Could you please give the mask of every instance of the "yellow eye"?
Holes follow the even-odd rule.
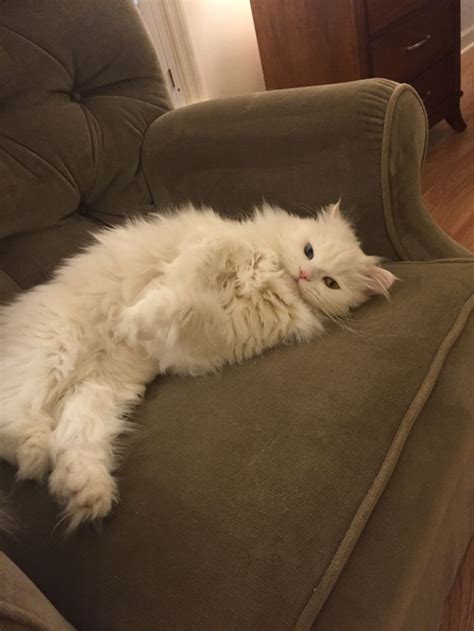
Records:
[[[338,283],[332,278],[327,276],[325,276],[324,278],[323,276],[323,281],[328,288],[333,289],[339,289],[340,287]]]

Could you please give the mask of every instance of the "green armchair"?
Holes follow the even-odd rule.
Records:
[[[146,398],[134,415],[136,434],[124,440],[125,455],[119,472],[121,499],[99,533],[87,528],[66,539],[57,523],[57,510],[44,488],[32,484],[15,485],[13,468],[0,462],[0,489],[12,496],[20,525],[15,537],[3,540],[3,550],[78,631],[177,629],[359,631],[436,631],[446,596],[473,531],[474,390],[472,382],[474,258],[437,228],[422,204],[419,182],[427,141],[426,113],[414,89],[382,79],[258,94],[198,104],[172,111],[153,52],[131,3],[126,0],[44,0],[2,0],[0,18],[5,64],[0,71],[0,290],[3,301],[47,279],[59,261],[86,244],[93,229],[187,200],[210,205],[231,216],[246,214],[264,197],[302,215],[341,197],[368,253],[383,255],[400,281],[389,302],[376,298],[355,312],[350,330],[335,328],[315,343],[275,349],[258,359],[203,378],[160,377],[149,387]],[[0,586],[0,619],[9,597],[8,578]]]

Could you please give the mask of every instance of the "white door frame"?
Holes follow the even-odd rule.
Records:
[[[177,107],[193,103],[202,100],[204,96],[201,79],[197,66],[187,24],[182,7],[181,0],[134,0],[140,13],[151,40],[157,53],[158,58],[173,104]]]

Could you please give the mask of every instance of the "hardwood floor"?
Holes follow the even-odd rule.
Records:
[[[463,246],[474,252],[474,46],[462,56],[462,87],[464,94],[461,100],[461,108],[467,128],[463,133],[454,132],[444,120],[431,129],[428,153],[422,177],[422,190],[425,204],[440,227]],[[474,631],[474,540],[473,538],[464,557],[444,606],[442,621],[439,631]]]
[[[462,55],[462,88],[464,95],[461,100],[461,109],[467,128],[463,133],[455,132],[444,120],[430,130],[428,155],[422,176],[422,191],[426,206],[442,229],[465,247],[474,252],[474,46]]]
[[[442,620],[439,631],[472,631],[474,628],[474,539],[472,539],[455,579],[449,595],[445,602]]]

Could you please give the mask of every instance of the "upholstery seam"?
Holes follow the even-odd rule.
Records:
[[[121,99],[122,98],[135,101],[161,110],[165,113],[170,110],[165,110],[160,106],[149,101],[126,95],[117,95],[109,94],[111,95],[103,94],[94,94],[92,93],[89,95],[86,94],[85,99],[95,99],[104,98],[108,99],[113,98],[117,98]]]
[[[57,64],[67,75],[69,79],[73,85],[73,78],[72,76],[62,62],[60,61],[51,53],[42,46],[37,43],[24,35],[7,26],[0,24],[0,28],[2,28],[19,37],[32,45],[37,48],[45,54]]]
[[[24,145],[17,140],[9,137],[3,134],[3,138],[21,147],[26,151],[32,154],[42,162],[48,166],[60,176],[71,188],[74,192],[80,196],[80,193],[76,183],[69,180],[58,168],[32,149]]]
[[[309,630],[316,619],[318,614],[340,575],[376,505],[389,481],[402,453],[411,431],[419,415],[423,409],[437,382],[451,349],[462,334],[469,317],[474,308],[474,293],[464,303],[459,311],[453,324],[438,346],[422,382],[407,409],[390,444],[380,467],[363,499],[359,504],[358,508],[326,570],[302,610],[296,623],[293,628],[298,631]]]
[[[408,92],[411,92],[418,102],[422,110],[424,115],[425,125],[425,134],[423,154],[422,159],[420,165],[420,174],[424,164],[428,150],[428,146],[429,134],[428,132],[429,128],[429,122],[427,112],[424,104],[421,98],[416,90],[409,84],[404,84]]]
[[[151,202],[156,208],[156,203],[154,197],[151,186],[148,179],[145,168],[145,159],[144,151],[145,141],[149,131],[155,121],[162,117],[162,114],[149,124],[143,134],[142,141],[140,146],[139,157],[139,168],[141,171],[149,196]]]
[[[399,240],[395,225],[392,208],[392,199],[390,183],[390,175],[389,173],[390,165],[391,134],[395,108],[402,94],[408,90],[407,84],[400,84],[393,91],[388,103],[385,116],[382,140],[381,153],[381,182],[383,203],[385,222],[389,237],[395,250],[401,259],[408,260],[409,258]]]
[[[384,211],[386,223],[390,238],[399,256],[404,260],[410,260],[410,256],[399,236],[392,205],[390,165],[390,156],[393,143],[393,134],[386,132],[386,127],[384,127],[382,146],[381,174]],[[423,115],[425,123],[424,143],[422,155],[418,168],[418,176],[419,178],[426,159],[428,148],[428,119],[425,107],[420,97],[410,84],[400,84],[394,91],[387,107],[387,126],[391,129],[395,114],[396,105],[404,94],[409,93],[417,102]],[[444,246],[450,245],[465,249],[450,236],[443,232],[437,225],[434,220],[424,206],[419,189],[418,191],[419,208],[418,212],[426,215],[427,220],[431,223],[436,232],[440,232],[445,240]]]
[[[421,265],[430,264],[446,264],[467,263],[472,264],[474,261],[474,256],[472,257],[446,258],[448,259],[435,259],[423,261],[406,260],[402,261],[391,261],[390,264],[405,264],[410,265],[423,264]]]
[[[37,174],[33,173],[26,165],[22,163],[20,159],[7,150],[4,146],[0,146],[0,151],[4,152],[7,156],[17,164],[19,165],[26,171],[35,178],[39,179]]]
[[[84,199],[87,204],[87,199],[94,191],[99,177],[100,165],[99,155],[103,151],[104,143],[104,136],[102,127],[94,113],[89,108],[84,105],[81,106],[86,124],[90,142],[92,163],[94,160],[94,145],[92,135],[91,123],[89,121],[88,116],[89,114],[96,123],[100,131],[100,143],[97,141],[97,154],[95,167],[91,185],[87,192],[84,195]]]

